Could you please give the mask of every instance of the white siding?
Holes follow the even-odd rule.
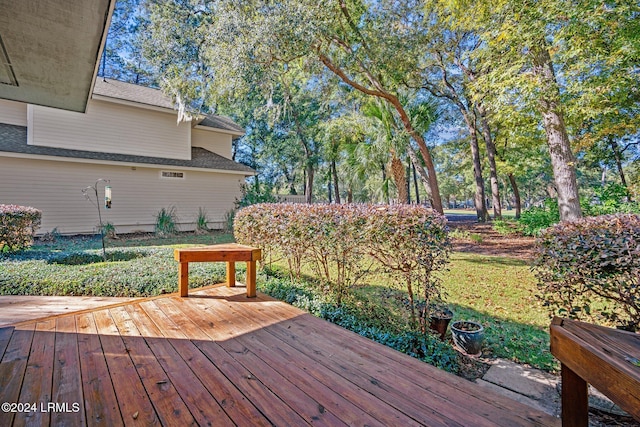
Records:
[[[191,123],[183,122],[177,125],[177,114],[156,111],[96,100],[92,100],[85,114],[38,106],[29,105],[29,144],[43,146],[111,153],[182,159],[190,159],[191,154],[190,143]]]
[[[199,207],[205,208],[210,219],[219,227],[223,227],[225,214],[234,207],[234,201],[240,197],[240,183],[244,178],[238,175],[193,171],[185,169],[114,166],[57,161],[0,157],[0,203],[33,206],[43,211],[41,234],[56,228],[62,234],[93,233],[97,228],[98,221],[96,207],[84,199],[81,190],[95,183],[98,178],[109,179],[112,190],[112,209],[102,209],[103,221],[114,224],[117,232],[124,233],[139,230],[152,231],[156,213],[163,207],[176,206],[182,231],[193,230]],[[161,170],[178,170],[185,173],[185,179],[169,179],[160,177]],[[101,210],[103,206],[104,187],[100,183],[99,188]]]
[[[0,99],[0,123],[2,123],[20,126],[27,126],[27,104],[13,101],[5,100]]]
[[[231,160],[232,154],[232,136],[228,134],[220,133],[213,131],[197,129],[192,129],[191,138],[193,148],[194,147],[200,147],[220,155]]]

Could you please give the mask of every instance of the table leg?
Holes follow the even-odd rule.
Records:
[[[588,387],[586,381],[579,376],[564,364],[561,364],[562,394],[561,398],[562,424],[563,427],[588,427]]]
[[[246,281],[247,293],[247,297],[256,297],[256,261],[247,261]]]
[[[181,297],[188,297],[188,263],[184,262],[179,264],[179,291]]]
[[[226,278],[226,283],[228,287],[235,287],[236,283],[235,268],[235,262],[231,261],[227,261]]]

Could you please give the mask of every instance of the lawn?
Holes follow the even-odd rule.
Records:
[[[145,296],[177,291],[177,264],[173,259],[173,248],[181,246],[230,242],[233,238],[231,234],[218,233],[207,235],[185,234],[161,239],[150,236],[107,241],[109,263],[101,261],[100,240],[95,238],[81,239],[60,238],[53,242],[36,244],[33,248],[20,254],[4,258],[0,262],[0,294],[128,296]],[[556,364],[549,352],[548,317],[545,310],[535,298],[535,281],[526,262],[510,258],[454,252],[447,272],[442,274],[448,302],[454,312],[454,319],[477,320],[486,327],[485,356],[501,357],[548,370],[556,370]],[[402,305],[397,296],[402,294],[402,289],[372,278],[353,291],[356,298],[368,303],[383,321],[391,322],[403,315]],[[224,263],[195,263],[190,266],[190,284],[195,287],[224,282]],[[259,288],[264,289],[271,276],[262,273],[258,278]],[[389,311],[388,321],[379,315],[380,310]],[[324,289],[316,289],[318,297],[322,297]],[[300,305],[308,308],[309,303],[303,301]],[[241,275],[244,266],[238,265]],[[312,285],[306,288],[313,294]]]

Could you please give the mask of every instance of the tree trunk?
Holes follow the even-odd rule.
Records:
[[[390,164],[390,168],[398,193],[398,203],[403,204],[408,204],[407,182],[404,170],[404,166],[399,158],[392,152],[392,158]]]
[[[406,181],[407,201],[408,204],[411,204],[411,165],[409,161],[406,167],[406,174],[407,178]]]
[[[305,169],[306,173],[306,179],[305,192],[306,200],[305,200],[307,204],[311,204],[313,199],[313,192],[314,174],[314,170],[313,166],[309,161]]]
[[[626,180],[622,165],[622,154],[618,145],[618,144],[613,137],[609,137],[609,143],[613,152],[617,168],[622,184],[625,188],[627,192],[627,198],[629,202],[632,202],[631,195]]]
[[[383,196],[385,200],[385,203],[389,204],[390,203],[390,199],[388,186],[387,181],[386,168],[385,164],[381,164],[382,178],[382,186]]]
[[[502,219],[502,209],[499,188],[497,169],[495,157],[496,155],[496,148],[491,133],[490,127],[486,116],[486,112],[480,105],[478,109],[480,116],[482,128],[482,134],[485,141],[490,170],[490,179],[492,195],[492,200],[494,216],[495,219]]]
[[[411,162],[411,167],[413,171],[413,181],[414,185],[415,197],[416,204],[420,204],[420,199],[418,183],[417,178],[416,169],[415,165]]]
[[[335,201],[336,205],[341,203],[339,187],[339,182],[336,163],[335,158],[331,163],[331,169],[334,183],[334,191]]]
[[[347,192],[347,203],[353,203],[353,191],[351,186],[349,186]]]
[[[410,143],[407,146],[407,150],[413,166],[418,173],[422,182],[427,193],[427,197],[431,198],[430,193],[431,189],[429,183],[428,176],[424,168],[420,162],[416,152],[413,148]]]
[[[388,100],[394,107],[398,113],[406,131],[416,142],[424,160],[427,173],[430,190],[431,201],[433,209],[442,214],[444,214],[434,163],[425,141],[422,135],[413,128],[408,115],[399,101],[396,97],[388,98]]]
[[[473,126],[469,124],[470,142],[471,153],[472,153],[474,177],[476,190],[474,199],[478,222],[486,222],[486,212],[484,184],[481,164],[479,152],[479,147],[477,135]]]
[[[572,152],[559,100],[560,96],[553,67],[549,53],[546,48],[540,48],[535,50],[534,59],[534,73],[539,78],[542,93],[539,102],[540,112],[543,118],[543,125],[545,129],[553,171],[561,221],[573,221],[582,218],[575,167],[576,160]]]
[[[513,174],[509,172],[508,177],[514,193],[515,205],[515,212],[516,210],[515,217],[517,219],[519,219],[521,214],[521,199],[517,183]]]

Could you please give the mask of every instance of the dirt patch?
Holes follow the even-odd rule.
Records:
[[[452,238],[452,248],[454,251],[475,253],[485,255],[502,256],[515,258],[529,261],[533,260],[535,239],[531,237],[520,236],[516,235],[503,235],[495,231],[490,223],[478,223],[474,221],[449,221],[449,227],[453,230],[458,230],[457,237]]]

